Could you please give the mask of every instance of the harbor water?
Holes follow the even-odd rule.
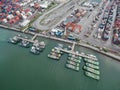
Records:
[[[88,77],[84,76],[84,72],[82,69],[84,64],[83,60],[80,65],[80,69],[79,72],[78,72],[65,68],[65,64],[67,60],[67,54],[64,54],[60,60],[61,61],[56,61],[48,58],[47,55],[56,44],[61,42],[46,39],[42,38],[37,38],[41,41],[44,40],[46,44],[46,47],[44,51],[39,55],[34,55],[29,52],[31,50],[28,48],[24,48],[17,45],[10,44],[7,42],[8,38],[9,38],[17,34],[18,34],[18,32],[14,32],[6,29],[0,28],[0,90],[120,90],[120,77],[119,79],[120,73],[120,62],[115,61],[110,58],[100,54],[88,49],[86,49],[82,47],[76,47],[76,50],[86,53],[92,54],[96,55],[99,60],[100,64],[100,73],[101,71],[100,77],[101,77],[100,81],[97,81]]]
[[[102,0],[90,0],[90,2],[96,2],[100,3]]]

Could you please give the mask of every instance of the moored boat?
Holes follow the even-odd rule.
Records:
[[[60,57],[50,54],[48,54],[48,57],[53,59],[58,60],[60,59]]]
[[[26,40],[22,40],[20,44],[20,46],[28,48],[30,47],[30,42]]]
[[[63,53],[58,49],[53,48],[52,51],[53,52],[55,52],[61,54]]]
[[[93,60],[97,61],[98,60],[95,55],[90,54],[86,54],[92,58],[95,58]]]
[[[70,54],[68,54],[69,57],[73,57],[72,56],[71,52]]]
[[[72,65],[77,66],[79,67],[79,63],[75,63],[77,62],[67,60],[67,63]]]
[[[82,57],[80,56],[76,57],[80,60],[82,60]]]
[[[94,74],[89,72],[85,71],[85,75],[94,79],[99,80],[100,80],[100,76]]]
[[[92,64],[99,65],[99,62],[97,61],[85,58],[84,57],[84,61]]]
[[[40,48],[44,49],[46,45],[44,41],[40,42]]]
[[[32,46],[30,50],[30,52],[34,54],[39,55],[40,53],[38,50],[37,51],[35,46]]]
[[[77,56],[73,54],[68,54],[69,57],[77,59],[82,60],[82,57],[81,56]]]
[[[45,43],[43,41],[39,43],[37,39],[33,44],[33,46],[35,46],[38,51],[43,51],[43,50],[45,47]]]
[[[68,57],[68,60],[73,61],[77,63],[80,63],[82,61],[71,57]]]
[[[95,64],[85,63],[85,65],[91,68],[95,69],[99,69],[99,66],[93,65]]]
[[[79,71],[79,67],[69,64],[66,64],[66,67],[70,69],[72,69],[76,71]]]
[[[18,37],[17,39],[17,36],[13,36],[15,37],[9,38],[8,42],[14,44],[16,44],[20,42],[21,41]]]
[[[63,44],[58,43],[56,47],[57,48],[61,49],[62,47],[63,49]]]
[[[100,73],[100,71],[94,69],[86,66],[84,66],[83,69],[89,72],[99,75]]]

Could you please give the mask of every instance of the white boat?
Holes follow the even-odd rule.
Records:
[[[85,71],[85,75],[94,79],[99,80],[100,80],[100,76],[99,76],[87,71]]]
[[[72,69],[78,71],[79,71],[79,67],[69,64],[66,64],[66,67],[70,69]]]
[[[22,47],[26,47],[26,48],[30,47],[30,42],[25,40],[22,40],[20,44]]]
[[[98,70],[96,70],[92,68],[85,66],[82,68],[89,72],[99,75],[100,73],[100,71]]]
[[[20,40],[21,39],[17,38],[17,36],[12,37],[14,38],[9,38],[8,42],[14,44],[16,44],[20,42]]]
[[[36,47],[34,46],[32,46],[30,50],[30,52],[37,55],[41,53],[37,50],[36,51]]]
[[[67,60],[67,63],[72,65],[80,67],[79,66],[80,64],[73,61]]]

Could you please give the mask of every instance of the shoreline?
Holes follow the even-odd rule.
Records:
[[[113,59],[116,61],[120,62],[120,57],[119,56],[112,53],[101,51],[99,51],[99,49],[95,47],[85,44],[79,44],[79,46],[90,49],[104,55]]]
[[[88,45],[84,43],[76,43],[76,45],[81,46],[85,48],[87,48],[95,51],[102,54],[114,59],[115,61],[119,61],[120,63],[120,57],[119,56],[112,53],[100,51],[99,49],[90,45]],[[59,38],[57,38],[52,36],[48,36],[41,34],[37,34],[38,37],[41,37],[49,39],[58,41],[72,44],[75,42],[73,41],[66,40]],[[23,32],[19,29],[14,28],[2,25],[0,25],[1,28],[3,28],[14,31],[27,34],[35,36],[33,35],[37,35],[35,33],[25,32]]]

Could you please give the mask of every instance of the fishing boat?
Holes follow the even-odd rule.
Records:
[[[66,64],[66,67],[70,69],[72,69],[76,71],[79,71],[79,67],[69,64]]]
[[[85,71],[85,75],[94,79],[99,80],[100,80],[100,76],[99,76],[87,71]]]
[[[50,54],[48,54],[48,57],[53,59],[58,60],[60,59],[60,57]]]
[[[43,50],[41,47],[37,46],[34,46],[36,47],[36,50],[40,51],[44,51]]]
[[[50,54],[60,57],[61,57],[61,54],[59,53],[54,52],[56,51],[51,51]]]
[[[70,53],[67,55],[70,57],[72,57],[72,54]]]
[[[77,62],[67,60],[67,63],[75,66],[79,67],[79,63],[75,63]]]
[[[85,63],[86,66],[94,69],[99,69],[99,66],[93,65],[95,64]]]
[[[41,46],[40,48],[39,42],[34,42],[33,46],[35,47],[37,51],[42,51]]]
[[[17,39],[17,36],[12,37],[14,38],[9,38],[8,42],[14,44],[16,44],[20,42],[21,41],[18,37]]]
[[[96,60],[97,61],[98,60],[95,55],[90,54],[86,54],[92,58],[95,58],[92,60]]]
[[[100,71],[94,69],[86,66],[84,66],[83,69],[92,73],[99,75],[100,73]]]
[[[86,55],[84,54],[86,53],[82,52],[79,54]]]
[[[39,55],[40,53],[38,50],[37,51],[35,46],[32,46],[30,50],[30,52],[36,55]]]
[[[82,60],[82,57],[81,56],[77,56],[73,54],[68,54],[68,56],[76,59]]]
[[[76,57],[80,60],[82,60],[82,57],[80,56]]]
[[[68,50],[71,50],[73,48],[70,46],[68,46]]]
[[[84,57],[84,61],[95,65],[99,65],[99,62],[97,61],[85,58]]]
[[[82,61],[71,57],[68,57],[68,60],[73,61],[77,63],[80,63]]]
[[[75,56],[73,53],[71,57],[76,58],[76,54]]]
[[[55,52],[61,54],[63,53],[58,49],[53,48],[52,51],[53,52]]]
[[[20,44],[20,46],[28,48],[30,47],[30,42],[26,40],[22,40]]]
[[[58,43],[56,47],[57,48],[61,48],[59,49],[63,48],[63,44]]]
[[[44,41],[40,42],[40,48],[44,49],[46,45]]]

